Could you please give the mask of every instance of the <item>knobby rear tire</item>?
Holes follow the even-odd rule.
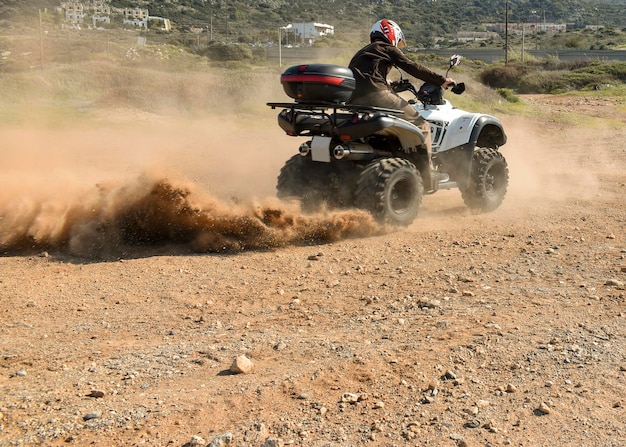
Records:
[[[355,203],[357,207],[368,211],[380,222],[400,226],[409,226],[417,216],[423,198],[424,190],[421,176],[415,165],[406,159],[396,158],[374,160],[362,171],[358,179],[355,194]]]
[[[289,159],[281,169],[277,181],[277,197],[284,200],[293,199],[299,200],[302,210],[306,212],[313,212],[319,209],[325,203],[329,202],[332,197],[332,189],[329,182],[330,168],[329,164],[311,161],[310,157],[306,157],[296,154]]]

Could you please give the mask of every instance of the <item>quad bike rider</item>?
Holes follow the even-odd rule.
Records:
[[[308,138],[282,168],[277,180],[277,196],[284,199],[296,198],[305,210],[316,210],[322,205],[342,208],[355,207],[369,211],[380,223],[407,226],[416,218],[424,195],[443,189],[458,188],[466,205],[475,212],[493,211],[502,203],[508,186],[508,167],[499,149],[507,140],[500,120],[490,115],[467,112],[452,106],[443,96],[443,86],[447,81],[456,95],[464,92],[465,85],[456,83],[446,76],[432,75],[418,90],[406,78],[390,84],[389,88],[395,92],[412,92],[416,99],[400,106],[384,107],[351,103],[359,75],[350,68],[327,64],[303,64],[288,68],[280,77],[285,93],[296,101],[289,103],[268,103],[269,107],[282,109],[278,116],[278,123],[288,136]],[[403,112],[422,117],[428,124],[428,139],[420,128],[403,117]],[[459,64],[461,57],[454,55],[447,70]],[[398,51],[396,46],[386,45]]]
[[[430,125],[409,102],[400,96],[391,88],[387,78],[393,67],[401,69],[409,74],[429,84],[446,89],[455,84],[453,79],[439,75],[426,67],[407,58],[400,49],[406,47],[407,43],[403,32],[397,24],[390,20],[383,19],[375,23],[370,32],[370,43],[357,52],[349,63],[349,67],[352,71],[356,80],[355,89],[350,100],[350,104],[357,104],[375,106],[401,110],[400,117],[414,124],[421,129],[424,139],[424,144],[411,149],[412,152],[419,152],[425,148],[427,160],[431,161],[432,145],[430,131]],[[432,176],[437,176],[437,172],[431,169]]]

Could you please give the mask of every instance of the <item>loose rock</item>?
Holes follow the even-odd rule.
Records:
[[[233,362],[230,368],[230,372],[237,374],[248,374],[252,372],[254,368],[254,364],[249,358],[244,355],[240,355]]]

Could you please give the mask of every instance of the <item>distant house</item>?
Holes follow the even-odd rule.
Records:
[[[498,34],[495,32],[476,32],[460,31],[462,32],[457,32],[457,36],[456,40],[459,42],[480,41],[488,40],[490,39],[497,38]]]
[[[547,23],[536,23],[530,22],[526,23],[510,22],[508,24],[508,32],[515,34],[541,32],[550,33],[567,32],[567,24]],[[488,29],[500,33],[504,33],[506,29],[506,23],[487,23],[482,25]]]
[[[125,8],[122,10],[123,18],[123,23],[125,24],[147,28],[148,23],[149,15],[148,9],[140,8]]]
[[[294,23],[287,25],[284,29],[292,33],[296,44],[311,45],[316,38],[325,36],[334,35],[334,26],[331,25],[313,22],[309,22],[307,23]]]
[[[80,28],[80,24],[82,24],[85,16],[84,5],[79,2],[68,2],[64,4],[64,17],[65,25],[72,28],[76,27]]]
[[[94,27],[96,27],[102,23],[110,24],[111,20],[110,21],[111,13],[111,7],[107,4],[103,2],[94,2],[92,9],[92,23]]]

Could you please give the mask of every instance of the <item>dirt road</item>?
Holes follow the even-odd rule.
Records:
[[[510,140],[503,150],[511,171],[511,187],[502,207],[491,214],[470,215],[456,190],[426,196],[418,221],[405,230],[381,229],[360,212],[305,216],[272,198],[275,176],[296,145],[280,134],[270,114],[266,121],[251,129],[228,121],[179,124],[149,116],[141,123],[90,122],[77,129],[1,129],[0,236],[6,253],[0,261],[0,446],[24,445],[173,446],[193,445],[276,446],[624,446],[626,437],[626,201],[626,129],[614,124],[592,129],[502,116]],[[251,371],[235,375],[230,368],[240,355],[252,361]],[[112,216],[125,216],[126,243],[110,227]],[[188,217],[193,207],[211,210],[211,219],[198,223]],[[208,228],[203,238],[187,241],[185,230],[200,224]],[[145,233],[162,235],[162,245],[141,245]]]

